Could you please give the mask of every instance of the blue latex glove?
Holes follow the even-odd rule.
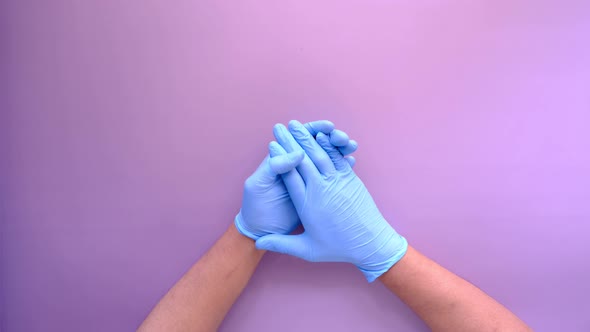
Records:
[[[339,150],[332,146],[328,137],[320,132],[315,140],[298,121],[290,121],[289,126],[290,132],[282,125],[275,126],[275,138],[288,153],[299,153],[302,147],[306,154],[297,167],[297,172],[291,171],[282,177],[305,230],[301,235],[290,235],[274,234],[261,237],[256,242],[257,248],[288,254],[310,261],[319,262],[348,262],[354,264],[362,271],[369,282],[373,281],[401,259],[407,250],[407,241],[392,228],[381,214],[363,183],[356,175]]]
[[[240,233],[255,240],[262,236],[274,233],[287,234],[293,231],[299,224],[299,218],[282,179],[278,174],[287,174],[298,173],[294,168],[302,161],[305,156],[303,150],[287,152],[276,142],[270,142],[269,147],[270,155],[265,158],[255,172],[245,181],[243,196],[242,207],[235,219],[235,225]],[[357,143],[349,138],[344,132],[334,129],[333,123],[329,121],[317,121],[308,123],[302,127],[310,137],[322,133],[329,134],[331,138],[328,144],[333,148],[344,153],[352,153],[358,148]],[[347,164],[354,165],[354,159],[348,156]]]

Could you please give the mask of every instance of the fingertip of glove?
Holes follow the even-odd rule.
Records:
[[[310,129],[310,133],[313,135],[311,136],[315,136],[319,133],[327,134],[331,133],[334,129],[335,127],[334,123],[328,120],[320,120],[312,122],[311,122],[305,125],[305,127],[310,127],[313,129],[313,133]]]
[[[321,136],[319,133],[316,137],[316,141],[321,145],[326,145],[330,144],[330,139],[328,135],[321,133]]]
[[[268,145],[268,146],[270,157],[273,157],[281,155],[286,153],[280,144],[275,141],[271,141]]]
[[[302,161],[304,159],[305,155],[304,151],[300,150],[298,151],[296,151],[292,152],[293,157],[294,161],[296,161],[298,163]]]
[[[264,241],[266,240],[263,238],[258,238],[260,239],[256,240],[255,245],[256,249],[261,250],[267,250],[271,249],[268,244],[268,241]]]
[[[320,120],[326,124],[326,126],[330,126],[335,127],[335,125],[332,121],[328,120]]]
[[[287,130],[285,126],[281,123],[276,123],[273,127],[273,131],[275,134],[275,136],[286,130]]]
[[[287,155],[277,155],[270,158],[269,162],[270,169],[276,174],[282,174],[286,173],[290,171],[296,167],[301,163],[305,156],[304,151],[296,151],[285,154]]]
[[[290,169],[296,167],[303,160],[304,156],[304,152],[302,151],[293,151],[287,155],[285,163],[286,163],[285,167],[290,168]]]
[[[347,133],[337,129],[334,129],[330,134],[330,138],[329,140],[332,145],[340,147],[345,146],[349,143],[350,139]]]
[[[291,128],[299,126],[303,126],[302,125],[298,120],[293,120],[295,119],[288,121],[288,127]]]
[[[356,160],[354,156],[346,156],[345,158],[348,162],[350,166],[350,167],[354,167],[355,163],[356,165]]]

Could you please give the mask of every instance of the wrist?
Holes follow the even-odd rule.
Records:
[[[224,235],[230,242],[234,244],[234,247],[239,248],[243,252],[250,252],[256,255],[262,255],[265,251],[260,250],[256,249],[255,241],[246,235],[242,234],[239,230],[234,223],[229,226]]]
[[[415,263],[416,254],[416,250],[412,246],[408,245],[407,251],[400,260],[378,278],[382,283],[389,285],[395,285],[400,283],[400,279],[403,279],[407,273],[403,271],[408,269],[407,268]]]

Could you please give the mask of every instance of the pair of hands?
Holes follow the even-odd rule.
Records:
[[[282,123],[274,126],[274,135],[277,141],[269,144],[270,152],[253,175],[245,181],[242,207],[234,222],[240,233],[255,240],[257,248],[288,254],[313,262],[348,262],[354,264],[362,271],[369,282],[373,281],[401,259],[407,250],[407,241],[392,228],[381,214],[363,183],[352,170],[354,158],[344,156],[357,150],[357,144],[343,132],[335,129],[330,121],[316,121],[304,125],[296,121],[290,121],[288,130]],[[288,235],[301,223],[305,230],[301,235]]]

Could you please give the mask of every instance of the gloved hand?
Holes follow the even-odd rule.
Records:
[[[305,155],[302,149],[296,151],[286,152],[276,141],[269,144],[270,155],[265,158],[255,172],[245,181],[243,196],[242,207],[235,219],[235,225],[240,233],[255,240],[262,236],[274,233],[287,234],[293,231],[299,224],[299,218],[282,179],[278,174],[284,174],[289,175],[298,172],[294,169],[303,159]],[[330,147],[345,154],[353,153],[359,147],[354,140],[350,140],[347,134],[334,128],[333,122],[328,121],[318,121],[308,123],[302,127],[311,138],[319,133],[330,134],[328,143]],[[347,157],[346,163],[352,166],[355,160],[351,157]]]
[[[319,132],[315,140],[298,121],[291,121],[289,125],[290,133],[283,125],[276,125],[274,131],[276,139],[288,153],[299,153],[302,147],[306,154],[297,167],[297,172],[290,172],[282,177],[305,230],[303,234],[295,235],[271,234],[259,238],[256,242],[257,248],[293,255],[309,261],[320,262],[348,262],[354,264],[362,271],[369,282],[373,281],[401,259],[407,250],[407,241],[392,228],[381,214],[368,191],[338,150],[331,145],[327,136]]]

